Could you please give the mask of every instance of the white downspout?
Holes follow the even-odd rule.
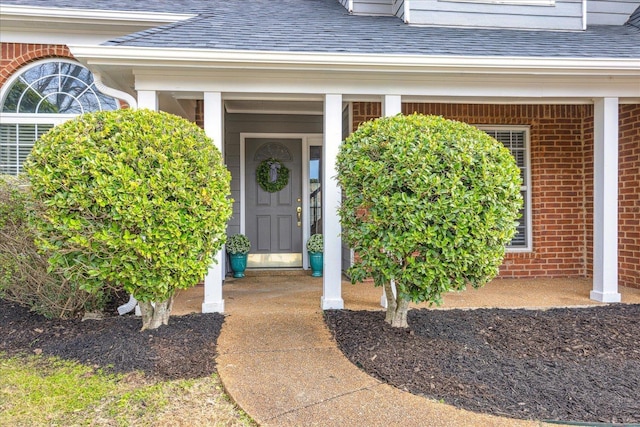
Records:
[[[130,298],[128,302],[118,307],[117,310],[120,316],[121,316],[128,313],[132,311],[136,308],[137,304],[137,302],[136,297],[135,299],[133,295],[130,295]]]
[[[115,89],[107,86],[103,83],[102,78],[100,74],[94,72],[94,84],[98,90],[106,95],[119,99],[126,101],[131,109],[137,109],[137,101],[135,97],[126,92]]]

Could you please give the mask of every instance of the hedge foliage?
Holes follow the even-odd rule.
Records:
[[[222,162],[221,154],[200,128],[184,119],[165,113],[146,110],[119,110],[86,114],[54,128],[38,140],[25,165],[36,196],[44,202],[44,212],[36,218],[35,225],[39,232],[37,244],[51,254],[49,261],[51,266],[62,271],[65,277],[89,292],[95,292],[107,285],[121,286],[140,301],[166,301],[176,290],[190,287],[202,280],[215,254],[224,245],[226,224],[231,214],[230,175]]]
[[[401,298],[418,302],[439,302],[444,292],[463,289],[469,284],[477,288],[497,275],[506,247],[516,232],[516,221],[522,206],[520,172],[510,152],[501,144],[482,131],[469,125],[433,116],[414,115],[408,116],[399,115],[391,118],[383,118],[362,124],[341,146],[337,162],[338,180],[344,194],[340,214],[344,238],[358,255],[349,272],[354,282],[373,276],[377,286],[394,279]]]
[[[101,310],[109,296],[107,292],[94,295],[80,289],[72,282],[68,281],[58,271],[48,271],[47,255],[39,252],[34,242],[35,235],[28,224],[28,219],[39,206],[32,197],[28,180],[23,176],[19,177],[0,175],[0,297],[28,307],[32,310],[49,318],[69,318],[88,310]]]

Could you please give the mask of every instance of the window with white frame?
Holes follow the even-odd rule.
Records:
[[[100,92],[95,85],[92,73],[80,64],[66,59],[50,59],[32,63],[22,69],[6,82],[0,91],[0,174],[17,175],[22,169],[22,165],[37,139],[54,126],[83,113],[104,110],[114,110],[120,108],[117,100]]]
[[[499,126],[477,126],[481,129],[501,143],[509,149],[515,160],[517,165],[520,169],[522,182],[521,192],[524,202],[524,206],[522,210],[520,219],[518,220],[517,233],[508,246],[508,250],[513,252],[522,251],[530,251],[532,247],[531,237],[532,233],[531,226],[530,174],[529,131],[529,127]]]

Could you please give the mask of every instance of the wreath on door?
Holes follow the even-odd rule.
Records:
[[[289,183],[289,169],[278,160],[274,158],[270,158],[261,162],[256,169],[256,175],[257,181],[261,188],[267,192],[274,193],[283,189]]]

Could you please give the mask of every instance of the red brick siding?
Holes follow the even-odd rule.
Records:
[[[593,195],[594,187],[593,183],[594,177],[594,114],[593,105],[585,106],[585,118],[583,126],[583,131],[585,144],[584,159],[585,216],[585,235],[584,248],[587,276],[591,277],[593,270]]]
[[[586,204],[585,167],[585,151],[592,151],[591,134],[586,134],[584,128],[585,120],[592,116],[592,107],[581,105],[491,105],[459,104],[403,104],[403,113],[409,114],[414,112],[441,115],[445,117],[473,124],[526,125],[531,128],[531,186],[533,238],[533,251],[529,253],[508,253],[501,269],[501,277],[583,277],[590,274],[587,264],[586,240],[591,231],[591,222],[587,220],[590,207]],[[379,103],[354,103],[353,110],[354,129],[362,122],[380,115],[381,108]]]
[[[0,69],[0,86],[2,86],[6,81],[16,70],[25,65],[36,60],[46,58],[56,57],[73,58],[67,46],[61,45],[31,44],[9,43],[0,43],[1,52]]]
[[[631,105],[621,105],[619,109],[620,136],[619,141],[619,273],[619,283],[624,286],[640,288],[640,103]]]

